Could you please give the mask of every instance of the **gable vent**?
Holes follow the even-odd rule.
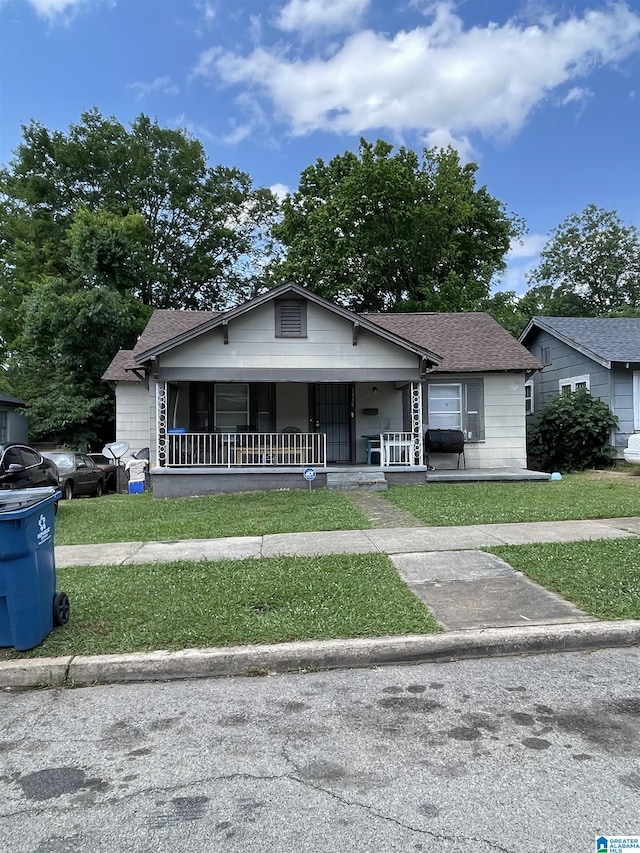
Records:
[[[275,304],[275,331],[276,337],[306,337],[307,331],[306,312],[307,304],[305,300],[278,300]]]

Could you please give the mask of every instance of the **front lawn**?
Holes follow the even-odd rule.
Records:
[[[154,500],[149,493],[128,495],[107,495],[97,499],[80,499],[60,502],[56,522],[55,545],[134,541],[161,541],[259,535],[278,533],[369,528],[369,524],[365,516],[341,493],[323,490],[292,490],[219,495],[193,498]]]
[[[260,535],[275,533],[360,529],[367,529],[372,525],[345,493],[322,490],[285,490],[175,499],[154,500],[149,493],[137,495],[109,495],[96,499],[61,500],[56,521],[56,545],[132,541],[158,541]],[[600,478],[592,473],[565,476],[561,482],[430,484],[392,487],[377,496],[405,510],[428,526],[441,526],[596,518],[640,515],[640,477]]]
[[[422,603],[409,590],[386,556],[377,554],[305,558],[282,557],[259,560],[182,562],[133,566],[79,567],[57,571],[57,588],[68,593],[71,604],[71,619],[67,626],[56,628],[39,647],[29,652],[0,651],[0,658],[82,655],[268,643],[301,640],[363,637],[436,632],[440,629]]]
[[[640,477],[613,478],[596,476],[593,471],[581,474],[566,475],[561,481],[554,482],[434,483],[426,485],[392,486],[387,493],[387,498],[398,507],[410,513],[428,526],[445,526],[496,523],[571,520],[636,516],[640,514]]]
[[[598,619],[640,619],[640,545],[636,539],[619,539],[557,544],[548,543],[519,546],[504,546],[488,549],[534,581],[552,590]]]

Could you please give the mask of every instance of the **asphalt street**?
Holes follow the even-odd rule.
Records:
[[[542,850],[592,851],[597,834],[640,834],[640,648],[601,651],[241,678],[110,685],[0,693],[0,849],[5,853],[179,853],[268,851],[272,853],[376,853],[417,851],[538,853]]]

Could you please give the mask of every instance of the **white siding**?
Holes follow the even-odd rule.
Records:
[[[116,386],[116,431],[115,440],[128,442],[131,451],[136,451],[144,447],[150,447],[152,455],[154,455],[153,438],[155,434],[155,405],[152,406],[153,396],[150,401],[150,391],[143,382],[131,382],[119,381]]]
[[[307,338],[275,338],[274,304],[262,306],[232,321],[228,328],[228,344],[224,345],[222,329],[218,328],[168,352],[161,357],[161,367],[203,368],[220,367],[274,369],[301,370],[320,367],[381,368],[405,367],[416,368],[417,356],[369,332],[360,330],[357,346],[353,346],[353,328],[351,323],[312,303],[308,303]]]
[[[437,374],[437,381],[449,381],[454,382],[472,378],[482,378],[484,382],[484,423],[485,437],[483,441],[465,443],[465,456],[467,468],[526,468],[526,446],[525,383],[525,373],[501,373],[476,376],[466,376]]]
[[[473,458],[478,458],[478,467],[488,468],[505,467],[526,468],[526,425],[524,385],[525,374],[509,374],[488,374],[484,380],[485,426],[485,442],[475,445],[468,445],[469,450],[465,453],[468,467],[474,467]]]

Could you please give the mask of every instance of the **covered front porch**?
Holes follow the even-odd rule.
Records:
[[[157,382],[156,394],[157,469],[265,470],[271,472],[308,467],[326,469],[332,466],[375,465],[382,467],[424,468],[424,439],[422,425],[422,386],[420,382],[398,382],[380,381],[368,383],[344,382],[303,383],[285,382]]]

